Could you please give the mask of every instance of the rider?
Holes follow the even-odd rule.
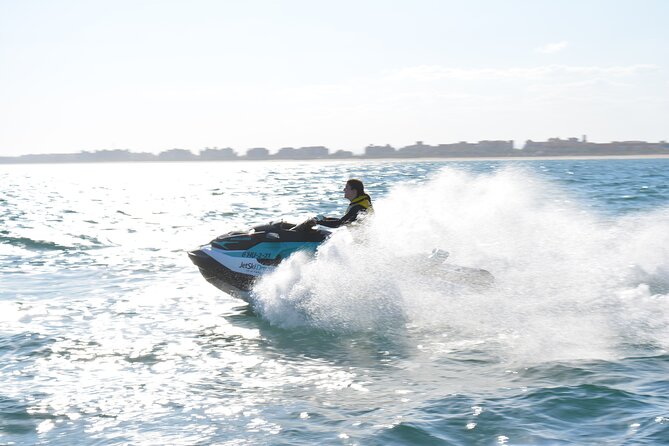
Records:
[[[356,220],[360,213],[372,213],[373,209],[370,196],[365,193],[363,183],[357,179],[349,179],[346,183],[344,190],[344,197],[350,201],[350,203],[344,216],[340,218],[326,217],[318,217],[312,220],[315,224],[319,224],[331,228],[336,228],[342,225],[350,223]]]

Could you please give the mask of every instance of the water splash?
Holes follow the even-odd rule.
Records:
[[[552,359],[607,357],[621,354],[621,346],[634,344],[663,349],[669,347],[669,236],[669,208],[617,217],[599,215],[559,186],[528,171],[513,166],[493,173],[475,174],[447,167],[424,183],[396,185],[384,198],[375,202],[376,213],[364,225],[340,230],[321,248],[315,260],[299,254],[283,263],[275,273],[264,278],[254,290],[256,311],[272,324],[285,327],[307,327],[334,332],[392,330],[399,326],[412,327],[432,333],[446,333],[451,341],[474,340],[493,346],[497,355],[511,353],[518,357]],[[426,257],[434,247],[451,251],[450,263],[486,269],[495,275],[495,288],[483,291],[444,282]]]

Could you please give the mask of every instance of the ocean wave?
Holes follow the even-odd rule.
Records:
[[[32,251],[58,251],[81,250],[93,249],[97,247],[102,247],[104,244],[94,237],[82,235],[75,238],[85,241],[82,243],[74,243],[71,245],[66,245],[57,242],[46,240],[35,239],[27,237],[0,235],[0,243],[25,249]]]
[[[39,251],[44,250],[59,250],[64,251],[74,248],[70,246],[65,246],[54,242],[42,240],[35,240],[30,238],[24,237],[0,236],[0,243],[3,243],[31,250],[35,250]]]

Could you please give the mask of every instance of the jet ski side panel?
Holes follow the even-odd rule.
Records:
[[[328,230],[308,228],[296,231],[296,225],[282,221],[255,226],[247,231],[234,231],[220,236],[196,250],[188,252],[191,261],[197,266],[206,280],[227,293],[248,300],[248,292],[258,277],[274,270],[279,263],[297,251],[315,252],[320,244],[332,233]]]
[[[315,252],[320,243],[313,242],[309,243],[295,242],[280,242],[272,243],[267,242],[258,244],[247,250],[222,250],[213,245],[207,245],[200,248],[203,252],[211,257],[218,263],[232,271],[253,276],[258,276],[273,270],[278,263],[298,251]]]
[[[215,242],[188,253],[190,259],[199,269],[204,278],[218,288],[229,294],[248,300],[248,293],[258,277],[274,270],[279,263],[297,251],[315,252],[320,242],[264,242],[250,244],[250,249],[236,250],[226,249],[220,244]]]

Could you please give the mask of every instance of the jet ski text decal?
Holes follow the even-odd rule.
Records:
[[[268,268],[262,265],[250,262],[242,262],[239,267],[239,268],[251,270],[262,270]]]
[[[273,254],[269,253],[255,252],[250,251],[246,251],[242,253],[242,257],[246,258],[265,259],[271,259]]]

